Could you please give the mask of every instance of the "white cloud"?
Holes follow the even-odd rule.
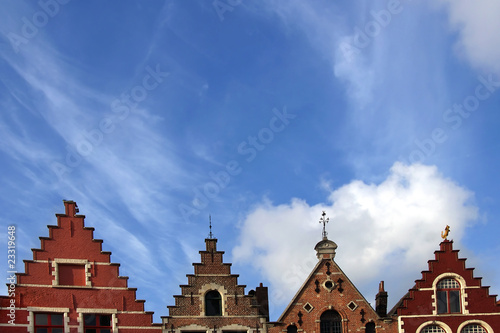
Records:
[[[246,216],[241,229],[241,245],[235,248],[233,253],[235,262],[249,262],[270,281],[271,298],[277,306],[282,306],[293,296],[316,263],[314,245],[321,240],[321,226],[318,222],[322,210],[326,210],[331,220],[327,227],[329,238],[338,244],[336,260],[346,273],[362,291],[368,288],[367,300],[375,294],[378,281],[385,280],[391,296],[399,298],[411,287],[414,280],[420,277],[419,272],[426,267],[427,260],[431,259],[441,240],[440,233],[448,223],[451,227],[451,239],[460,240],[467,225],[478,217],[477,209],[471,202],[474,194],[439,174],[436,167],[417,164],[408,166],[397,162],[392,167],[386,179],[378,184],[369,184],[356,180],[331,192],[328,198],[330,203],[311,206],[301,199],[293,199],[289,204],[275,205],[265,200]]]
[[[500,2],[496,0],[482,0],[478,1],[458,0],[441,0],[446,3],[449,13],[449,22],[452,28],[459,32],[459,38],[457,42],[457,50],[461,56],[463,56],[471,62],[473,66],[489,71],[500,72],[500,45],[498,42],[498,33],[500,30]]]

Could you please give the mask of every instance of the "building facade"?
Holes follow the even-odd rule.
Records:
[[[500,303],[487,287],[481,285],[481,278],[473,277],[473,268],[466,268],[465,259],[458,257],[458,250],[453,249],[453,242],[445,239],[429,262],[429,268],[402,299],[389,312],[387,306],[387,294],[381,281],[374,309],[335,261],[337,245],[323,234],[323,239],[315,246],[318,262],[277,321],[270,321],[268,309],[268,288],[261,285],[245,294],[245,286],[238,284],[238,275],[231,273],[231,264],[223,262],[223,251],[217,250],[217,239],[210,237],[205,240],[205,249],[200,252],[201,262],[193,264],[195,272],[187,275],[187,283],[180,286],[180,294],[174,296],[175,304],[168,307],[168,315],[162,318],[162,323],[152,323],[152,313],[144,310],[144,300],[136,300],[136,289],[127,286],[127,277],[119,276],[119,264],[110,262],[110,252],[102,251],[102,240],[93,239],[93,228],[84,226],[84,215],[78,215],[78,207],[74,201],[64,201],[65,214],[56,214],[58,224],[49,226],[49,237],[40,237],[41,243],[40,249],[33,249],[33,260],[25,260],[25,272],[14,274],[6,289],[16,291],[0,298],[0,332],[61,333],[108,333],[131,332],[185,333],[347,333],[351,332],[436,333],[500,333]],[[11,320],[14,311],[15,321]]]
[[[194,263],[194,274],[187,274],[188,281],[186,285],[181,285],[181,295],[174,295],[175,305],[168,306],[169,315],[162,318],[164,326],[170,333],[199,333],[203,332],[224,333],[267,333],[267,324],[269,320],[268,299],[268,290],[262,284],[245,295],[245,285],[238,285],[237,281],[238,275],[231,274],[231,264],[223,262],[223,251],[217,251],[217,239],[213,238],[205,239],[206,249],[200,252],[201,258],[201,263]]]
[[[94,228],[84,226],[84,215],[79,215],[76,203],[72,201],[64,201],[65,214],[56,214],[58,224],[48,226],[49,237],[40,237],[41,243],[40,249],[33,249],[33,260],[25,260],[25,273],[16,273],[17,280],[14,297],[0,296],[0,332],[61,333],[103,333],[162,332],[162,324],[152,324],[152,312],[144,312],[144,300],[136,300],[136,289],[127,287],[127,277],[119,276],[119,264],[110,262],[110,252],[102,251],[102,240],[93,239]],[[11,313],[15,307],[15,326],[13,324]]]

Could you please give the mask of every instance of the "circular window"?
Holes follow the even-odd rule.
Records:
[[[330,280],[326,280],[323,284],[324,288],[328,290],[328,291],[332,291],[336,286],[334,282]]]

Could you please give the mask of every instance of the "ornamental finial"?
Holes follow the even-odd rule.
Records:
[[[322,216],[319,221],[319,223],[323,223],[323,229],[322,233],[323,239],[327,239],[326,224],[327,223],[329,222],[329,218],[326,217],[326,212],[324,211],[322,211]]]
[[[445,232],[441,231],[441,237],[445,240],[447,240],[447,238],[449,234],[450,230],[450,226],[448,225],[447,225],[444,231]]]
[[[209,239],[212,239],[213,237],[212,229],[211,220],[211,215],[209,215],[209,231],[210,229],[209,235]]]

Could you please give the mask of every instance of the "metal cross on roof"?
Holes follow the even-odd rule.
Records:
[[[329,222],[329,218],[326,217],[326,213],[324,210],[322,213],[322,217],[320,218],[319,223],[323,223],[323,230],[322,234],[323,238],[327,238],[326,226],[327,225],[325,224]]]

